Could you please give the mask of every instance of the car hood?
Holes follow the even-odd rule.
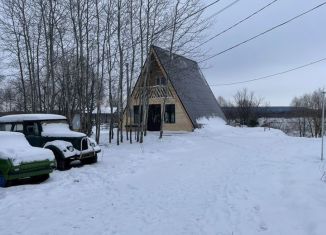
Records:
[[[64,131],[60,130],[55,131],[55,130],[50,131],[52,132],[42,132],[41,136],[42,135],[44,137],[50,137],[61,138],[59,137],[66,138],[79,138],[87,136],[83,133],[67,130]]]
[[[59,138],[57,137],[66,138],[81,138],[87,136],[83,133],[82,133],[70,130],[69,125],[65,123],[46,123],[42,124],[42,134],[40,134],[44,137],[52,137]]]

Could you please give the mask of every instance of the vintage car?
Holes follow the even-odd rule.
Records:
[[[13,181],[28,178],[34,178],[43,181],[47,179],[52,171],[55,165],[53,152],[47,149],[40,148],[36,147],[32,147],[28,142],[23,134],[19,133],[5,132],[0,132],[0,187],[4,187],[9,186]]]
[[[89,164],[97,162],[97,155],[101,150],[96,141],[86,136],[86,134],[70,130],[66,117],[60,115],[50,114],[19,114],[17,115],[9,115],[0,117],[0,131],[22,132],[30,144],[36,147],[43,147],[52,150],[55,156],[57,169],[62,170],[69,169],[72,161],[79,160],[84,164]]]

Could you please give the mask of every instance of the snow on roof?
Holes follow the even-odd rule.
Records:
[[[61,115],[51,114],[19,114],[15,115],[8,115],[1,117],[0,118],[0,123],[11,122],[18,122],[27,121],[46,120],[61,120],[66,119],[66,117]]]
[[[102,106],[100,110],[101,114],[111,114],[111,108],[108,106]],[[116,107],[113,107],[112,113],[115,113],[117,109]],[[92,114],[96,114],[97,112],[97,108],[95,108],[92,113]]]
[[[52,161],[54,158],[53,152],[47,149],[40,148],[31,146],[25,137],[22,133],[8,132],[0,131],[0,140],[1,144],[0,153],[0,159],[11,159],[14,165],[18,165],[24,162],[42,161],[48,159]]]
[[[21,133],[17,132],[1,131],[0,132],[0,138],[11,137],[16,137],[25,136]]]

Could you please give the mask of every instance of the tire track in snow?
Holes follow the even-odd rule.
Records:
[[[252,155],[238,155],[236,161],[229,161],[237,164],[233,164],[231,170],[226,178],[223,193],[227,206],[226,210],[230,221],[230,234],[243,234],[239,225],[249,226],[250,229],[254,231],[266,231],[268,228],[266,224],[262,219],[260,213],[261,208],[257,202],[257,201],[251,199],[250,195],[251,193],[246,185],[246,183],[254,178],[256,174],[255,170],[258,166],[255,166],[256,159],[254,158],[260,157],[260,153]],[[235,146],[239,151],[235,151],[242,153],[254,152],[253,150],[254,146],[250,147],[246,145],[234,144],[234,142],[229,142],[224,140],[220,140],[223,144],[230,145],[234,148]],[[246,165],[246,168],[242,167]]]

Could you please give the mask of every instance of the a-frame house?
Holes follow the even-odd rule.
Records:
[[[198,119],[202,117],[218,117],[226,119],[216,99],[199,68],[197,62],[176,54],[170,55],[169,51],[163,49],[155,46],[151,46],[149,55],[129,99],[129,104],[125,110],[124,115],[124,126],[137,126],[141,122],[148,131],[159,131],[163,120],[163,130],[176,131],[192,131],[199,126]]]

